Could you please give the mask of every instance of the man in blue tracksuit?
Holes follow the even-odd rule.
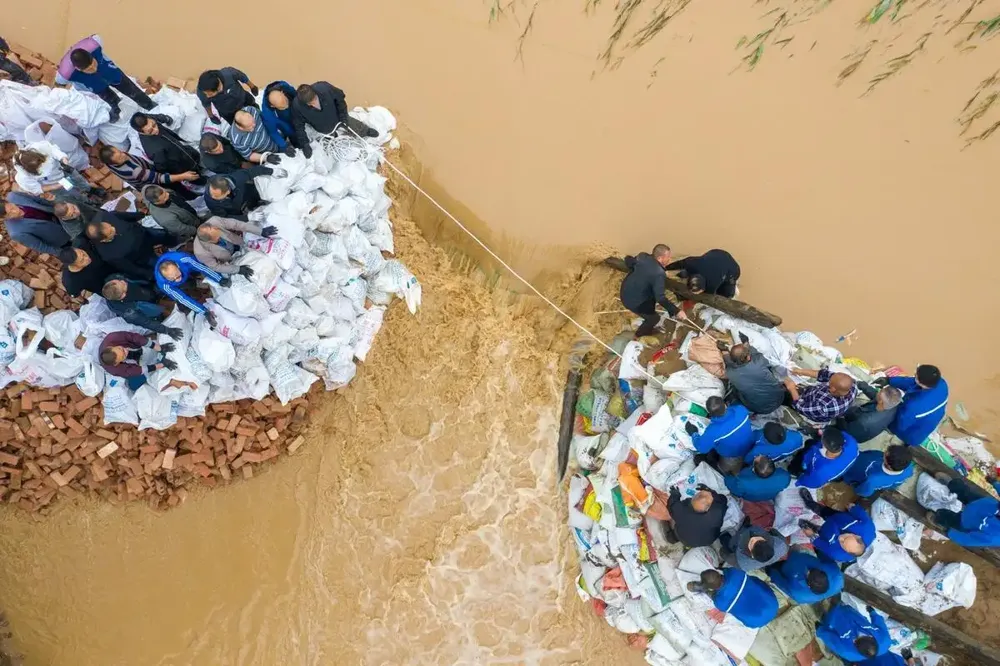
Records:
[[[804,605],[816,603],[839,594],[843,588],[844,578],[838,565],[802,551],[792,551],[784,561],[766,568],[767,573],[773,585],[796,603]]]
[[[870,497],[880,490],[896,488],[913,475],[912,453],[909,447],[901,445],[891,445],[884,452],[875,450],[860,453],[857,460],[842,477],[842,481],[853,487],[856,494],[862,497]]]
[[[775,461],[780,461],[791,456],[804,446],[804,440],[802,434],[795,430],[788,430],[780,424],[775,422],[767,422],[762,430],[754,430],[754,445],[744,458],[744,464],[750,464],[758,456],[763,455]]]
[[[826,646],[831,651],[847,663],[855,663],[887,653],[892,642],[885,619],[870,606],[867,608],[870,619],[852,607],[839,603],[828,611],[817,625],[816,635]]]
[[[69,84],[78,89],[93,91],[112,108],[111,121],[116,121],[120,115],[120,98],[115,91],[131,99],[144,110],[151,110],[155,105],[151,98],[128,77],[103,51],[103,43],[99,35],[95,34],[74,44],[60,63],[55,81],[60,84]]]
[[[206,314],[207,310],[205,306],[184,292],[183,287],[193,271],[199,272],[208,280],[220,286],[229,286],[231,279],[215,271],[198,261],[193,255],[184,252],[174,251],[165,253],[157,261],[154,271],[157,287],[180,305],[198,314]]]
[[[706,406],[711,422],[703,433],[698,434],[696,427],[690,423],[685,424],[685,428],[692,438],[692,443],[699,454],[708,456],[711,463],[717,456],[719,468],[724,473],[737,473],[742,466],[744,457],[752,447],[754,435],[750,423],[750,414],[744,406],[737,404],[727,407],[723,398],[714,396],[707,399]]]
[[[937,367],[930,365],[920,365],[914,377],[895,377],[888,380],[889,385],[901,390],[904,394],[903,403],[897,410],[895,419],[889,430],[909,446],[920,446],[935,429],[946,414],[949,393],[948,386]]]
[[[726,567],[721,570],[708,569],[702,572],[700,583],[694,582],[688,584],[688,590],[707,593],[712,598],[716,608],[724,613],[731,614],[748,628],[762,628],[777,616],[778,608],[778,601],[774,592],[767,583],[744,572],[739,569]]]
[[[294,147],[298,147],[300,139],[296,134],[292,118],[291,105],[295,97],[295,88],[285,81],[274,81],[265,88],[261,110],[261,117],[268,134],[281,151],[287,152],[289,147],[293,147],[291,154],[294,154]]]
[[[965,507],[958,513],[944,509],[933,512],[934,521],[946,529],[948,538],[960,545],[968,547],[1000,547],[1000,503],[964,479],[953,479],[948,482],[948,490],[955,494]]]
[[[859,454],[858,442],[851,436],[833,427],[828,427],[823,430],[822,437],[803,452],[800,460],[794,458],[788,469],[793,473],[800,473],[796,483],[798,487],[817,489],[841,477],[856,460]]]
[[[791,478],[787,470],[775,467],[774,462],[768,457],[761,455],[752,461],[752,466],[744,468],[736,476],[728,475],[724,477],[725,483],[732,495],[752,502],[771,501],[790,484]]]
[[[836,562],[851,562],[861,555],[874,540],[876,535],[875,524],[867,512],[859,505],[853,505],[846,511],[837,511],[815,501],[807,489],[800,489],[800,495],[808,508],[825,520],[821,528],[808,521],[800,521],[800,527],[816,535],[813,541],[813,545],[819,557]]]

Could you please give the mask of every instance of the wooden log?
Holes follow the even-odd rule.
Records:
[[[907,515],[928,527],[942,534],[948,531],[927,518],[928,510],[919,505],[917,501],[907,498],[898,492],[891,490],[884,490],[879,492],[877,496],[882,498]],[[968,551],[995,566],[1000,567],[1000,549],[996,548],[974,547],[962,547]]]
[[[853,578],[845,575],[844,590],[896,620],[906,625],[926,632],[932,640],[931,646],[934,650],[956,658],[956,663],[975,664],[982,666],[1000,666],[1000,652],[984,644],[965,633],[931,617],[927,616],[915,609],[899,605],[888,596]]]
[[[918,446],[910,446],[914,462],[925,470],[933,475],[940,474],[945,474],[954,479],[965,479],[962,475],[954,469],[939,460],[928,451],[922,447]]]
[[[568,465],[571,442],[573,435],[576,405],[582,378],[582,369],[574,365],[568,372],[564,391],[558,441],[558,478],[559,482],[563,481]]]
[[[705,304],[727,314],[767,328],[779,326],[783,320],[778,316],[737,300],[727,298],[713,294],[695,294],[688,289],[686,283],[673,279],[668,276],[666,280],[668,290],[676,294],[679,298]],[[603,263],[611,268],[624,272],[629,272],[623,259],[618,257],[607,257]]]

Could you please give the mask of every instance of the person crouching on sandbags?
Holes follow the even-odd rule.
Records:
[[[157,344],[154,339],[139,333],[120,331],[108,334],[102,342],[99,349],[99,359],[104,370],[111,375],[125,379],[130,389],[135,391],[146,383],[148,374],[164,368],[175,370],[178,365],[165,355],[175,350],[174,343]],[[157,353],[155,362],[142,365],[143,357],[148,350]]]
[[[681,271],[681,276],[687,279],[689,289],[696,294],[712,294],[734,299],[738,292],[737,284],[741,274],[740,266],[729,252],[719,249],[713,249],[700,256],[685,258],[669,264],[665,268],[669,271]]]
[[[700,582],[688,582],[688,591],[701,592],[711,597],[716,608],[726,614],[730,614],[747,627],[752,629],[764,627],[778,615],[778,601],[774,592],[767,583],[744,572],[739,569],[726,567],[721,570],[707,569],[700,574]]]
[[[243,248],[245,242],[242,234],[249,233],[268,238],[277,235],[278,229],[274,226],[263,227],[257,223],[239,221],[231,218],[213,216],[199,226],[193,245],[193,253],[200,262],[218,273],[225,275],[239,274],[249,278],[253,276],[253,270],[248,266],[240,266],[232,262]]]
[[[660,304],[671,318],[682,321],[687,318],[684,312],[666,298],[666,280],[665,267],[670,263],[671,251],[668,245],[656,244],[651,253],[640,253],[634,256],[625,256],[625,263],[630,272],[623,280],[620,291],[621,301],[628,310],[642,317],[643,321],[634,334],[637,339],[652,334],[659,322],[660,318],[655,305]]]
[[[231,283],[231,278],[224,276],[201,263],[191,255],[184,252],[174,251],[165,253],[157,261],[154,271],[157,288],[167,295],[179,305],[197,314],[206,315],[211,325],[215,326],[215,317],[203,304],[186,293],[183,288],[194,270],[198,272],[207,280],[221,287],[228,287]]]

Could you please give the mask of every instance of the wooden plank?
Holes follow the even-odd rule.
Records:
[[[932,649],[956,658],[958,663],[978,664],[976,666],[1000,666],[1000,652],[983,644],[976,639],[934,618],[925,615],[914,609],[899,605],[886,595],[855,579],[845,575],[844,590],[896,620],[910,627],[922,630],[930,636]]]
[[[713,294],[695,294],[688,290],[686,283],[666,276],[667,290],[676,294],[679,298],[705,304],[725,313],[764,327],[771,328],[778,326],[782,323],[781,317],[759,309],[746,303]],[[623,259],[618,257],[609,257],[604,260],[604,264],[613,269],[628,273],[628,270]]]
[[[912,454],[914,463],[933,475],[940,474],[945,474],[954,479],[965,479],[961,474],[936,458],[927,450],[919,446],[909,447]]]
[[[573,368],[568,372],[566,384],[564,391],[559,433],[557,442],[558,448],[558,456],[557,460],[558,468],[558,481],[562,481],[565,475],[568,464],[571,442],[573,434],[575,419],[575,410],[582,378],[581,368]]]

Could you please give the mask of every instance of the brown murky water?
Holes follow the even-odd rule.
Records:
[[[610,58],[625,57],[612,72],[596,61],[614,22],[611,2],[585,15],[584,1],[534,4],[516,1],[490,26],[490,2],[439,0],[227,4],[177,0],[169,12],[110,0],[45,0],[2,20],[3,34],[54,56],[80,35],[99,29],[113,57],[133,72],[194,77],[207,66],[238,65],[258,80],[331,78],[347,90],[352,103],[383,103],[399,115],[407,141],[456,209],[491,230],[506,254],[579,314],[616,308],[614,277],[572,269],[564,247],[608,242],[632,251],[662,240],[690,254],[721,245],[742,259],[746,297],[828,340],[858,328],[853,354],[888,363],[938,362],[979,428],[996,434],[1000,355],[989,334],[1000,320],[991,268],[999,233],[991,201],[1000,137],[965,144],[1000,119],[1000,108],[987,108],[961,136],[962,125],[997,88],[989,85],[967,109],[966,103],[995,71],[1000,41],[968,36],[977,21],[1000,14],[1000,2],[910,2],[872,26],[858,24],[876,2],[691,1],[648,45],[626,48],[656,7],[678,9],[684,0],[642,3]],[[196,664],[641,663],[571,592],[573,558],[564,539],[564,510],[552,476],[562,354],[574,335],[550,314],[485,287],[491,279],[466,275],[404,221],[397,228],[402,257],[424,283],[425,309],[416,319],[394,308],[357,383],[327,405],[304,452],[247,483],[191,498],[183,508],[160,516],[141,507],[67,506],[44,522],[0,511],[0,598],[30,664]],[[784,11],[786,22],[768,36],[757,68],[745,72],[752,49],[739,43],[773,26]],[[411,211],[436,241],[447,245],[456,237],[421,205]],[[906,66],[861,96],[898,56]],[[862,64],[838,86],[838,76],[867,48]]]

